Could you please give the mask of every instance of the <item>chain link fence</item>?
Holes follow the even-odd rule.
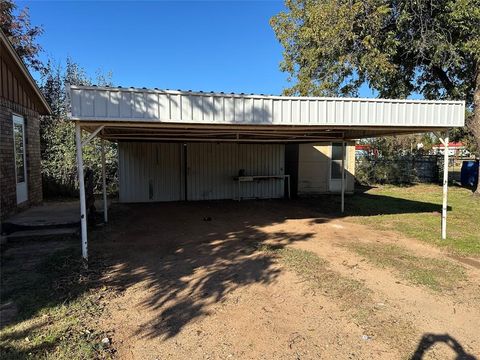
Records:
[[[356,158],[356,164],[355,175],[357,182],[364,185],[381,184],[400,184],[423,183],[441,183],[443,180],[443,173],[444,159],[443,155],[429,155],[425,156],[405,156],[393,158],[384,158],[360,157]],[[469,158],[449,157],[449,182],[460,183],[461,179],[461,169],[463,161],[473,159]]]

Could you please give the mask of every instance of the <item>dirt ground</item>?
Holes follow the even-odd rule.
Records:
[[[112,333],[112,343],[120,359],[406,359],[411,357],[429,359],[474,359],[480,355],[480,262],[474,259],[452,258],[433,247],[399,235],[352,223],[347,219],[321,215],[321,204],[308,204],[297,201],[246,201],[242,202],[216,202],[115,205],[111,213],[111,221],[107,227],[97,231],[90,244],[90,253],[101,252],[113,264],[104,279],[107,286],[117,291],[102,320],[102,327]],[[413,283],[393,268],[376,264],[352,250],[352,245],[384,245],[396,244],[419,256],[448,261],[464,269],[465,278],[451,287],[438,291]],[[301,271],[282,261],[281,249],[297,249],[312,252],[322,261],[317,274],[302,276]]]

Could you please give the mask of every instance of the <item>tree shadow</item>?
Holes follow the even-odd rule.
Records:
[[[233,301],[229,296],[236,290],[254,284],[268,285],[276,281],[281,272],[274,254],[258,250],[264,244],[279,249],[299,241],[306,241],[318,235],[307,228],[293,229],[278,226],[291,219],[309,219],[313,223],[326,223],[340,216],[339,195],[332,195],[306,199],[246,201],[215,201],[127,204],[115,204],[111,210],[110,222],[107,226],[90,231],[90,258],[88,271],[82,269],[78,251],[73,255],[54,256],[45,270],[27,271],[30,277],[24,284],[12,280],[7,282],[16,284],[8,293],[2,286],[3,295],[14,295],[22,299],[30,309],[23,318],[37,314],[43,309],[74,300],[83,293],[103,284],[120,293],[133,286],[144,288],[144,297],[133,305],[139,310],[154,315],[138,327],[137,335],[148,338],[159,337],[165,339],[175,336],[188,324],[211,313],[212,305]],[[374,195],[361,194],[347,198],[346,215],[356,214],[366,216],[387,213],[395,214],[439,211],[439,205]],[[12,274],[19,269],[13,263],[28,256],[39,257],[39,243],[30,248],[22,243],[22,257],[15,256],[7,261],[2,260],[2,265],[11,265]],[[42,290],[35,298],[28,295],[38,287],[40,282]],[[68,283],[57,286],[62,277],[68,276]],[[85,277],[92,279],[89,283],[82,282]]]
[[[291,217],[319,217],[317,213],[297,207],[285,212],[290,206],[285,201],[281,209],[277,206],[282,202],[262,201],[249,201],[238,203],[231,201],[204,202],[118,205],[112,214],[113,222],[108,226],[110,233],[108,240],[97,243],[93,252],[102,251],[109,253],[116,265],[109,276],[108,285],[121,291],[131,286],[141,284],[142,289],[147,289],[148,296],[136,305],[141,309],[157,312],[158,315],[139,326],[136,335],[149,338],[160,337],[165,339],[175,336],[183,327],[196,319],[209,315],[211,305],[228,301],[229,294],[239,288],[254,284],[269,284],[275,281],[281,271],[275,265],[275,256],[259,251],[259,246],[267,243],[282,247],[290,243],[311,239],[316,233],[308,232],[263,231],[260,227],[278,224]]]
[[[339,216],[327,208],[332,205],[332,195],[313,199],[246,201],[241,202],[227,201],[155,203],[143,204],[118,204],[114,207],[104,240],[90,243],[92,255],[98,252],[109,254],[114,265],[107,279],[108,286],[122,291],[134,285],[145,289],[146,297],[136,304],[138,308],[158,315],[145,321],[137,330],[136,335],[148,338],[159,337],[165,339],[175,336],[189,323],[209,315],[212,305],[230,301],[228,296],[237,289],[254,284],[270,284],[275,282],[280,273],[274,254],[257,251],[264,243],[279,249],[299,241],[305,241],[319,235],[310,231],[286,231],[266,230],[264,228],[281,224],[290,219],[310,219],[312,223],[325,223]],[[428,212],[438,210],[438,205],[407,200],[395,199],[387,203],[389,213]],[[378,206],[360,208],[362,215],[368,216],[387,212]],[[376,197],[375,201],[385,205],[386,197]]]
[[[341,200],[339,195],[324,195],[313,198],[298,199],[292,200],[302,203],[316,211],[329,217],[368,216],[421,213],[432,213],[432,215],[438,215],[442,210],[442,205],[433,203],[394,197],[385,195],[371,194],[367,192],[364,192],[353,195],[347,195],[345,198],[345,212],[341,214]],[[452,211],[452,207],[448,205],[447,210]]]
[[[427,351],[437,343],[441,343],[445,344],[451,348],[455,353],[455,360],[477,360],[477,357],[471,354],[467,353],[460,343],[454,338],[448,334],[436,334],[428,333],[423,335],[414,353],[410,359],[413,360],[419,360],[423,359],[426,355]]]

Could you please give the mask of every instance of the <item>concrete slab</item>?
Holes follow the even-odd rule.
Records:
[[[79,231],[77,228],[46,228],[48,229],[30,230],[18,231],[6,236],[8,242],[19,240],[35,240],[48,238],[69,237],[77,236]]]
[[[80,221],[80,210],[79,201],[70,201],[66,202],[47,202],[40,206],[32,207],[13,216],[6,220],[5,223],[18,227],[25,228],[57,227],[66,226],[72,226],[77,225]],[[97,211],[103,210],[103,205],[101,201],[96,201],[95,204]]]

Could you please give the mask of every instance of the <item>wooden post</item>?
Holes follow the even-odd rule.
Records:
[[[76,137],[77,165],[77,169],[79,185],[80,195],[80,209],[81,231],[82,256],[85,261],[88,261],[88,248],[87,227],[86,208],[85,189],[84,180],[83,161],[82,148],[81,129],[80,124],[78,121],[75,123]]]
[[[108,221],[108,203],[107,199],[106,180],[106,171],[105,154],[104,139],[101,139],[101,152],[102,172],[102,178],[103,198],[104,218],[104,222],[107,223]]]
[[[448,178],[449,156],[449,131],[447,128],[446,132],[445,137],[442,141],[444,145],[444,158],[443,181],[443,190],[442,213],[442,222],[441,231],[442,239],[446,241],[446,230],[448,199]]]

